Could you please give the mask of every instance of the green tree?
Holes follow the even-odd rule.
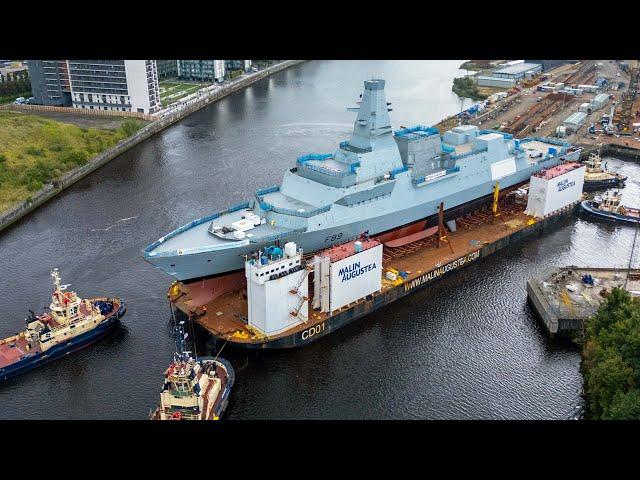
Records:
[[[619,288],[614,288],[595,315],[587,322],[585,346],[583,352],[583,360],[581,368],[584,376],[584,386],[588,417],[598,419],[640,418],[640,300],[631,297],[629,293]]]

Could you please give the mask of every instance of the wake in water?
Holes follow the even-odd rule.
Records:
[[[121,219],[120,219],[113,224],[105,228],[101,229],[90,229],[91,232],[103,231],[107,231],[121,223],[134,219],[138,218],[138,216],[132,216],[134,217],[129,217]]]

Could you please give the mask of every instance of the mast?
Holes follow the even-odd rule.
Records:
[[[364,82],[364,91],[358,108],[348,108],[349,111],[357,111],[358,115],[354,123],[353,133],[349,143],[350,145],[363,150],[369,150],[373,148],[376,140],[380,137],[388,137],[392,140],[392,134],[390,118],[388,112],[390,103],[387,103],[384,91],[385,81],[380,79],[373,79]]]

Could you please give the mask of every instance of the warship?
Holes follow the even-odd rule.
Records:
[[[440,203],[444,203],[446,219],[453,219],[482,206],[493,193],[498,181],[502,189],[524,185],[536,171],[554,166],[564,161],[578,160],[580,150],[563,141],[545,138],[516,139],[504,132],[480,129],[472,125],[460,125],[441,135],[436,128],[419,125],[392,131],[389,113],[391,109],[384,92],[385,80],[366,80],[357,107],[347,109],[357,113],[350,139],[342,142],[334,153],[304,155],[297,158],[296,166],[285,172],[281,185],[258,190],[250,201],[193,221],[167,234],[143,250],[144,259],[181,282],[230,274],[242,270],[246,256],[273,243],[294,242],[308,254],[357,238],[364,230],[370,234],[404,235],[426,227],[428,221],[437,217]]]

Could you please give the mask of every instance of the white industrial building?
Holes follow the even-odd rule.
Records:
[[[577,132],[582,125],[583,125],[586,118],[587,114],[583,112],[576,112],[567,117],[562,124],[566,129],[567,133],[572,132]]]
[[[492,73],[492,77],[511,79],[515,81],[527,78],[530,78],[542,72],[542,64],[520,62],[515,64],[511,64],[503,68],[499,68]]]
[[[484,76],[480,75],[475,77],[477,85],[480,86],[492,87],[501,88],[512,88],[516,83],[515,79],[507,78],[502,78],[490,76]]]
[[[579,111],[584,113],[588,114],[588,115],[592,113],[592,107],[591,103],[587,102],[586,103],[582,103],[579,108]]]
[[[156,60],[67,60],[68,72],[71,94],[71,100],[74,108],[104,110],[129,111],[152,114],[161,108]]]
[[[591,106],[593,110],[598,110],[602,108],[608,103],[610,98],[608,94],[604,93],[600,93],[593,98],[591,102]]]
[[[538,218],[542,218],[581,199],[584,181],[585,165],[575,162],[561,164],[550,169],[541,171],[533,175],[530,179],[527,208],[524,213]]]

